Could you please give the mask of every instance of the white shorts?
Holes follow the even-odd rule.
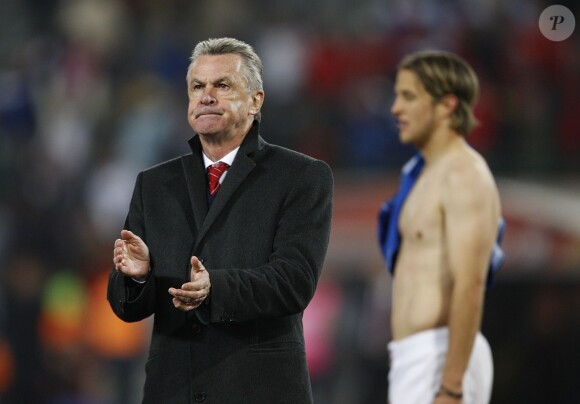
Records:
[[[431,404],[441,384],[442,372],[448,347],[448,328],[444,327],[417,333],[401,340],[389,342],[388,347],[390,358],[389,385],[389,404]],[[469,363],[463,381],[463,404],[486,404],[490,402],[493,380],[493,361],[490,347],[483,335],[479,332],[476,337]]]

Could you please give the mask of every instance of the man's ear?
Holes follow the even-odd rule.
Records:
[[[440,104],[443,108],[445,115],[450,116],[451,116],[458,107],[459,102],[458,97],[452,94],[447,94],[441,98],[439,102]]]
[[[252,103],[249,110],[250,114],[254,115],[258,114],[263,104],[264,100],[264,95],[265,95],[263,90],[257,90],[259,91],[254,91],[252,95]]]

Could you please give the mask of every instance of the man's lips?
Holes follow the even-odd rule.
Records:
[[[396,124],[399,129],[403,129],[409,124],[406,121],[402,120],[397,120]]]
[[[198,110],[195,114],[195,117],[196,119],[202,116],[213,115],[222,115],[222,113],[220,110],[210,109],[204,109],[199,111]]]

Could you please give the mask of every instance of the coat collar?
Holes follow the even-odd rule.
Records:
[[[226,206],[237,190],[256,165],[255,153],[263,148],[266,144],[259,134],[259,123],[255,121],[241,144],[240,148],[217,195],[210,208],[208,210],[206,191],[207,187],[205,169],[203,163],[201,143],[197,134],[190,139],[189,143],[192,153],[182,158],[182,165],[195,221],[195,226],[198,230],[194,250],[195,251],[200,242],[216,219]]]
[[[254,121],[250,129],[242,142],[238,154],[243,154],[247,155],[251,154],[257,150],[262,149],[266,143],[261,137],[259,132],[260,126],[259,121]],[[192,152],[193,156],[202,156],[202,148],[198,133],[191,138],[189,139],[188,143]]]

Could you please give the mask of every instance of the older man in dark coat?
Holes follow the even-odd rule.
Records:
[[[124,229],[114,247],[114,269],[109,279],[108,299],[114,312],[125,321],[138,321],[154,314],[153,334],[146,369],[144,403],[312,403],[312,397],[303,337],[302,313],[313,296],[323,264],[329,239],[333,186],[331,170],[325,163],[299,153],[266,143],[259,133],[260,111],[264,98],[261,61],[249,45],[230,37],[200,42],[194,50],[187,75],[189,101],[188,120],[196,134],[190,141],[191,153],[143,171],[138,176]]]

